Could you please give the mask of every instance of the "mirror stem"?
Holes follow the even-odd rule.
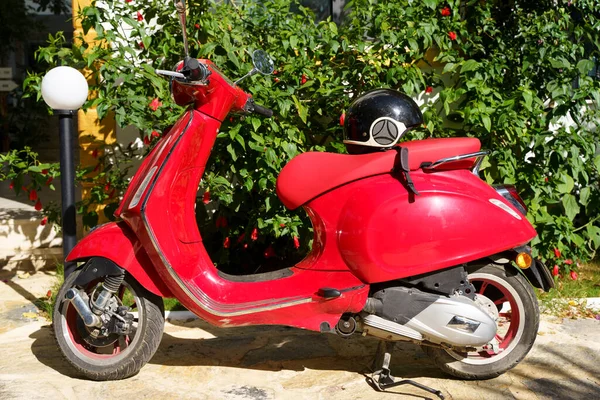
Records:
[[[259,72],[258,71],[256,68],[254,68],[251,70],[245,75],[240,78],[234,82],[234,85],[236,85],[241,81],[251,76],[252,76]]]
[[[184,46],[184,50],[186,59],[190,58],[189,57],[189,51],[187,34],[186,27],[186,8],[184,0],[174,0],[176,9],[179,17],[180,24],[182,29]]]

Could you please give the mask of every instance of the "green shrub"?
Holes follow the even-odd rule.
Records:
[[[275,110],[274,119],[232,117],[222,128],[201,187],[197,214],[209,254],[224,267],[241,264],[245,272],[262,271],[285,256],[294,261],[307,249],[311,238],[309,222],[301,212],[287,212],[274,193],[277,173],[293,156],[308,150],[343,152],[342,133],[338,120],[352,98],[371,88],[392,87],[424,100],[425,128],[410,132],[404,140],[427,137],[477,136],[492,153],[482,173],[488,182],[515,184],[529,207],[528,217],[540,235],[534,241],[534,254],[569,271],[572,266],[565,259],[589,260],[600,245],[598,170],[600,166],[596,136],[600,84],[594,76],[600,43],[596,31],[600,6],[594,1],[486,1],[349,1],[342,25],[327,21],[316,22],[311,11],[286,0],[270,0],[262,2],[245,1],[235,5],[189,2],[188,28],[193,56],[212,59],[230,78],[240,77],[250,69],[250,51],[263,47],[276,62],[276,74],[271,77],[255,76],[241,83],[259,102]],[[86,67],[103,79],[96,98],[86,105],[97,107],[101,115],[114,111],[119,126],[137,125],[146,138],[173,122],[183,111],[170,100],[167,81],[154,75],[153,68],[170,69],[182,55],[181,34],[170,2],[107,0],[108,7],[90,7],[81,11],[84,28],[95,27],[99,37],[119,46],[86,48],[75,45],[65,50],[59,36],[52,38],[48,46],[39,50],[39,58],[52,66],[59,64]],[[120,168],[108,169],[110,163],[102,162],[104,171],[96,181],[99,189],[108,182],[120,192],[127,186]],[[39,85],[39,76],[31,76],[28,82],[33,93]],[[156,97],[162,103],[155,111],[148,106]],[[131,157],[126,148],[110,157]],[[565,118],[573,120],[571,128],[560,124]],[[296,251],[293,237],[299,237],[301,248]],[[160,30],[146,22],[155,17]],[[127,39],[122,24],[131,28]],[[107,201],[99,195],[94,201]]]

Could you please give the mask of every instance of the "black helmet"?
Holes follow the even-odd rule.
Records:
[[[350,106],[345,114],[344,121],[344,141],[349,153],[356,154],[369,152],[384,148],[389,148],[395,145],[406,131],[423,123],[423,116],[418,106],[413,99],[406,95],[397,91],[389,89],[376,89],[368,92],[357,98]]]

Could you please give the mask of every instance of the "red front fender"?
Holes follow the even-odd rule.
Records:
[[[128,226],[123,222],[116,223],[112,222],[101,226],[95,229],[78,243],[69,254],[66,261],[82,261],[94,257],[104,257],[112,261],[129,272],[141,285],[154,294],[164,297],[173,297],[172,293],[159,277],[144,248]]]

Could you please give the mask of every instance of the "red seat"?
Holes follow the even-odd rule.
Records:
[[[320,152],[309,152],[301,154],[290,161],[282,170],[278,177],[276,188],[279,197],[283,204],[290,209],[294,209],[302,205],[325,192],[349,182],[375,175],[389,173],[393,167],[396,155],[396,150],[360,155],[351,155]],[[419,169],[423,162],[434,162],[440,159],[480,151],[480,140],[473,138],[445,138],[443,139],[430,139],[407,142],[400,145],[409,149],[409,162],[411,170]],[[445,164],[444,169],[467,169],[472,167],[475,159],[471,159]]]

